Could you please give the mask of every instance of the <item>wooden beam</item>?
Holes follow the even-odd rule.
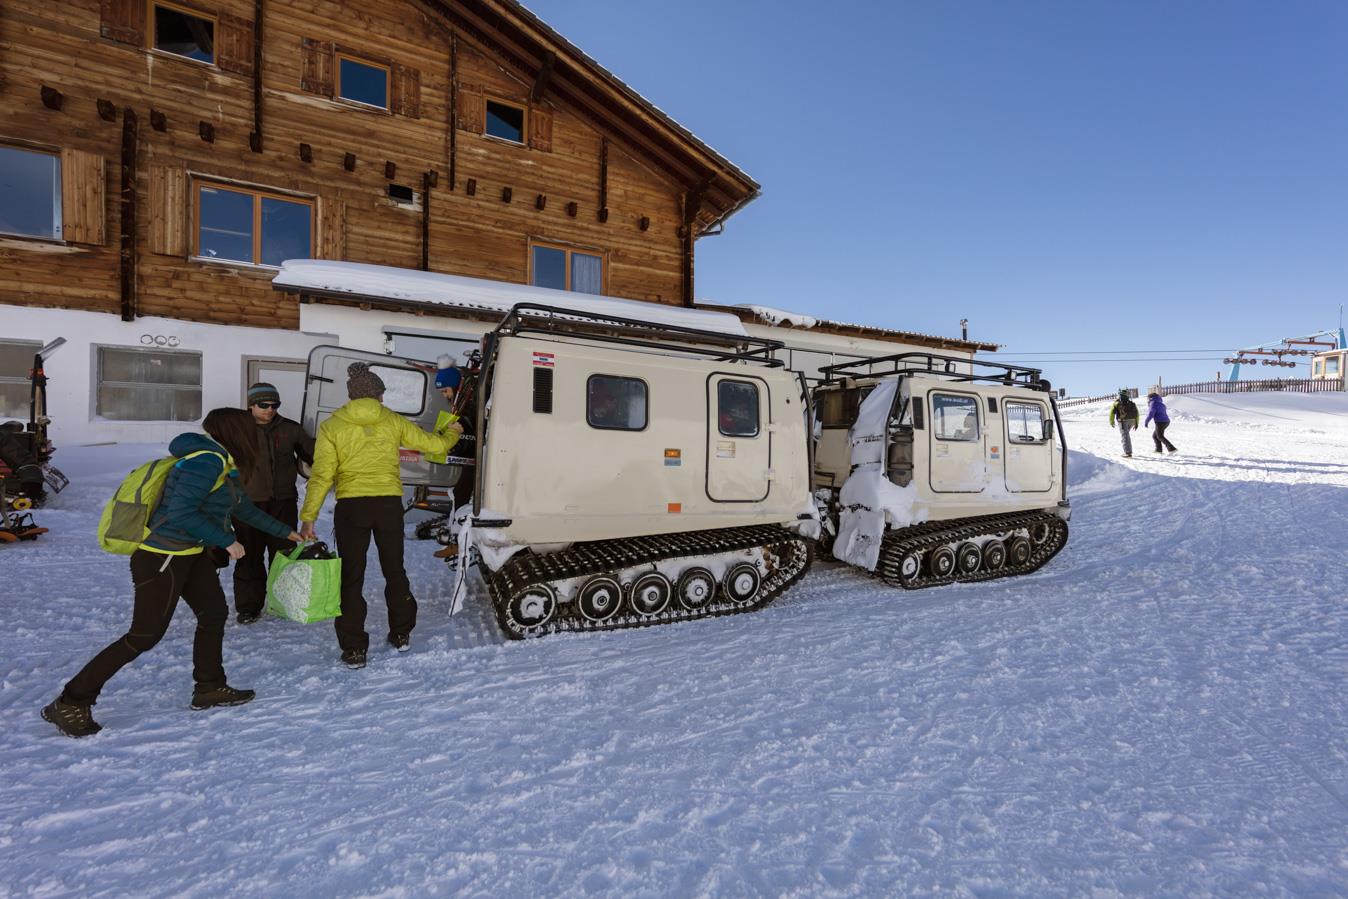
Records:
[[[263,100],[262,81],[264,30],[264,0],[254,0],[253,69],[252,97],[253,107],[253,129],[250,135],[250,147],[255,154],[263,151]]]
[[[548,86],[556,61],[556,54],[549,50],[544,56],[533,85],[530,96],[530,102],[535,104],[541,101]]]
[[[605,137],[601,139],[599,183],[599,220],[602,222],[606,220],[607,214],[608,184],[608,167],[609,145],[608,139]]]
[[[457,35],[451,32],[450,43],[450,68],[448,128],[448,187],[451,192],[457,189],[456,155],[457,146],[458,62],[458,46]]]
[[[421,227],[421,271],[429,271],[430,227],[431,192],[436,180],[434,171],[428,171],[423,174],[423,181],[422,185],[423,195],[422,199],[423,203]]]
[[[120,222],[121,226],[119,256],[120,311],[122,320],[129,322],[136,318],[136,260],[137,200],[136,182],[137,177],[138,123],[136,114],[130,106],[123,109],[123,126],[120,167]]]

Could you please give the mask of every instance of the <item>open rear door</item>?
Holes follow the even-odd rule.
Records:
[[[308,434],[315,435],[320,424],[348,400],[346,386],[349,364],[364,361],[387,386],[383,404],[425,430],[433,430],[439,413],[448,410],[447,404],[434,388],[434,365],[426,362],[347,348],[326,345],[313,348],[309,355],[302,418],[302,424]],[[410,486],[452,487],[465,469],[461,466],[434,464],[426,461],[418,451],[401,450],[401,476],[403,483]]]

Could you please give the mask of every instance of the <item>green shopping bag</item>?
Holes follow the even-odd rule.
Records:
[[[309,623],[334,619],[340,615],[341,559],[334,554],[329,553],[322,542],[308,545],[299,544],[290,553],[278,553],[272,562],[267,581],[267,610],[280,617],[304,623]]]

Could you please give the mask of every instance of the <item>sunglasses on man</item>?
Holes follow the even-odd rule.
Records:
[[[282,404],[278,402],[259,402],[254,404],[257,407],[264,410],[278,410]]]

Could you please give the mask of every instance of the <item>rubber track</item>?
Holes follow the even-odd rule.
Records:
[[[814,544],[775,524],[589,542],[552,554],[519,553],[495,573],[481,567],[502,631],[511,638],[521,639],[561,632],[605,631],[662,624],[760,610],[804,576],[813,561]],[[626,601],[618,614],[603,623],[591,622],[580,615],[574,602],[559,605],[555,616],[544,626],[523,632],[512,626],[506,610],[509,599],[534,585],[601,574],[615,575],[623,569],[676,559],[729,553],[756,548],[767,550],[769,571],[763,578],[757,600],[750,603],[737,603],[725,598],[719,585],[714,599],[700,610],[686,610],[673,595],[665,610],[654,616],[633,614]]]
[[[875,573],[888,583],[911,590],[956,583],[976,582],[1031,573],[1039,569],[1057,554],[1067,542],[1068,524],[1055,514],[1040,512],[1027,512],[962,519],[956,522],[938,521],[886,533]],[[1049,525],[1049,537],[1034,549],[1027,563],[1016,567],[1006,565],[994,571],[981,570],[967,575],[956,573],[943,578],[933,576],[925,571],[915,580],[905,582],[900,576],[900,565],[905,557],[915,551],[926,552],[948,543],[955,549],[966,540],[1032,527],[1041,523]]]

